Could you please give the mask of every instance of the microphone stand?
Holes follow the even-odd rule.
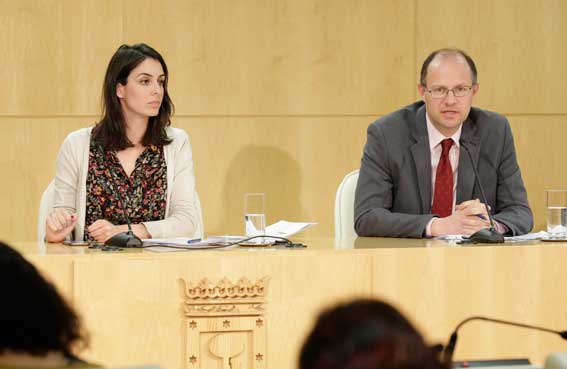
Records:
[[[483,187],[480,182],[478,172],[476,168],[471,154],[469,150],[462,140],[461,143],[461,147],[463,147],[467,154],[474,172],[475,181],[480,191],[483,202],[486,209],[490,224],[489,228],[482,229],[474,233],[468,237],[468,240],[473,243],[502,243],[505,241],[503,235],[497,231],[489,208],[487,203],[487,199],[484,192]]]
[[[563,339],[567,340],[567,330],[563,331],[559,331],[541,327],[537,326],[514,322],[505,320],[497,319],[490,318],[482,316],[473,316],[466,319],[459,323],[451,335],[449,340],[443,352],[443,358],[442,360],[446,368],[452,368],[452,360],[456,345],[458,337],[458,330],[465,324],[471,321],[475,320],[479,320],[491,322],[506,325],[513,326],[535,330],[551,333],[559,335]]]

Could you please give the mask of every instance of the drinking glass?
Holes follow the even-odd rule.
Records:
[[[246,193],[244,196],[244,213],[245,235],[246,237],[250,237],[262,235],[265,235],[266,220],[265,211],[265,197],[264,193]],[[260,238],[252,240],[250,242],[260,243],[264,242],[264,238]]]
[[[567,238],[567,190],[547,190],[547,230],[549,238]]]

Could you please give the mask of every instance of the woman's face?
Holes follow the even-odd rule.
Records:
[[[130,72],[125,85],[118,83],[116,87],[116,93],[120,101],[124,116],[127,122],[140,117],[146,118],[150,117],[157,116],[164,96],[164,85],[165,77],[163,69],[159,61],[151,58],[147,58]]]

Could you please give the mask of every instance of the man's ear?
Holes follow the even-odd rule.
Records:
[[[425,88],[421,83],[417,85],[418,92],[422,100],[424,100]]]
[[[479,84],[474,84],[472,88],[472,94],[473,96],[476,95],[477,91],[478,93],[479,88]]]

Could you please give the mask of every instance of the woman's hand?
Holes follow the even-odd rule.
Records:
[[[57,208],[48,215],[46,219],[46,241],[56,243],[61,242],[71,233],[75,226],[77,222],[78,218],[76,213],[71,213],[67,210],[62,208]]]
[[[108,221],[103,219],[99,219],[93,223],[88,227],[88,233],[96,242],[103,243],[116,234],[127,231],[127,225],[114,225]]]

